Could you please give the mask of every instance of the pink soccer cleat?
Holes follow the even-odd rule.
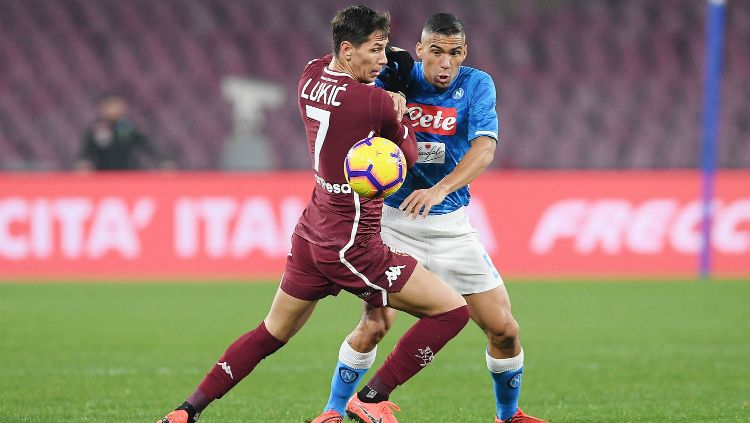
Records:
[[[398,423],[392,411],[400,411],[400,408],[390,401],[384,401],[376,403],[365,403],[359,400],[356,394],[348,401],[346,409],[348,417],[360,423]]]
[[[159,420],[155,423],[188,423],[188,417],[189,417],[187,412],[183,410],[176,410],[171,412],[166,416],[162,419]]]
[[[334,410],[328,410],[314,419],[309,423],[343,423],[343,416]]]
[[[548,423],[547,421],[531,416],[524,414],[519,407],[516,412],[509,420],[503,421],[498,418],[500,417],[495,417],[495,423]]]

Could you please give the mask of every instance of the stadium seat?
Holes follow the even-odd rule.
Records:
[[[72,0],[64,2],[0,0],[0,130],[1,147],[13,159],[0,161],[2,168],[67,169],[73,164],[81,132],[92,119],[98,97],[108,91],[123,91],[130,101],[135,121],[185,169],[220,169],[223,148],[232,131],[231,106],[221,95],[221,81],[229,75],[264,80],[284,86],[288,100],[277,110],[266,112],[265,136],[273,149],[272,168],[309,168],[309,158],[294,97],[298,76],[307,60],[330,51],[328,22],[334,12],[350,3],[342,0],[319,4],[289,0],[238,2],[234,0],[168,0],[160,1]],[[704,3],[700,2],[634,0],[626,2],[499,2],[488,0],[464,2],[416,0],[408,2],[388,0],[382,6],[393,14],[392,41],[411,50],[429,10],[454,10],[467,23],[470,54],[466,64],[484,69],[496,79],[503,143],[493,166],[529,168],[693,167],[698,165],[702,84]],[[750,54],[750,2],[728,3],[720,165],[735,168],[750,168],[748,111],[750,102]]]

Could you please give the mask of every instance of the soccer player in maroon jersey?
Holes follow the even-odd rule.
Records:
[[[391,423],[397,421],[391,412],[392,403],[385,400],[394,389],[405,382],[431,362],[435,354],[467,324],[469,315],[465,300],[435,275],[420,265],[410,256],[389,250],[380,239],[382,200],[361,198],[347,185],[343,171],[344,158],[349,148],[360,139],[374,135],[385,137],[400,145],[411,165],[416,161],[416,143],[407,117],[397,115],[390,94],[371,85],[386,62],[385,50],[388,40],[391,19],[387,13],[374,11],[364,6],[350,6],[336,14],[332,21],[334,54],[310,61],[300,78],[298,100],[307,134],[316,182],[311,199],[299,220],[292,238],[292,246],[281,283],[268,314],[258,327],[242,336],[230,345],[188,399],[159,423],[194,423],[208,404],[224,395],[252,371],[259,362],[279,349],[302,327],[311,314],[318,300],[344,289],[375,306],[387,306],[407,312],[421,318],[402,337],[381,368],[367,385],[369,395],[360,405],[367,415],[376,414],[383,417],[371,422]],[[339,413],[318,417],[318,422],[337,423],[343,420]]]

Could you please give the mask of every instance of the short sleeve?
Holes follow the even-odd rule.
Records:
[[[497,141],[499,138],[499,126],[496,108],[496,91],[494,83],[488,74],[481,72],[478,76],[478,81],[473,93],[470,104],[469,117],[468,138],[470,141],[481,136],[487,136]]]

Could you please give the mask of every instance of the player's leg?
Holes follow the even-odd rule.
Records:
[[[279,349],[305,324],[317,302],[297,299],[287,294],[279,288],[268,315],[258,327],[240,337],[228,347],[188,399],[173,412],[159,422],[166,423],[191,423],[196,421],[202,411],[214,400],[222,397],[253,370],[259,362]]]
[[[252,371],[259,362],[279,349],[304,325],[313,311],[318,299],[323,298],[331,292],[331,286],[316,270],[309,250],[310,246],[299,237],[292,237],[292,253],[288,256],[284,276],[266,317],[257,328],[243,335],[230,345],[188,399],[176,410],[163,419],[161,423],[190,423],[195,422],[203,409],[214,400],[220,398]]]
[[[398,291],[389,293],[388,298],[390,307],[409,313],[421,319],[401,337],[396,347],[370,382],[358,395],[362,401],[387,399],[393,389],[410,378],[430,362],[435,354],[460,331],[465,323],[461,323],[468,313],[465,300],[434,273],[429,271],[418,263],[406,283]],[[424,260],[426,247],[420,245],[421,241],[391,227],[383,226],[382,235],[384,240],[388,242],[396,256],[405,256],[399,249],[404,248]]]
[[[342,343],[340,350],[338,363],[333,373],[329,400],[323,410],[336,410],[342,413],[347,402],[356,389],[359,381],[376,359],[376,346],[391,327],[397,312],[392,308],[375,307],[365,302],[364,310],[362,318],[357,326]],[[421,263],[425,263],[428,243],[401,230],[399,225],[402,218],[402,211],[385,206],[382,218],[381,236],[382,240],[394,254],[408,254]]]
[[[389,307],[376,307],[366,302],[363,302],[363,314],[359,323],[347,338],[350,345],[357,351],[372,351],[388,332],[392,326],[396,318],[396,310]]]
[[[520,391],[521,373],[523,369],[523,352],[518,336],[518,325],[512,315],[510,301],[502,279],[481,242],[476,231],[471,225],[463,209],[449,214],[429,217],[423,230],[433,241],[428,260],[433,270],[464,296],[469,306],[471,317],[486,334],[488,341],[485,352],[487,366],[493,381],[493,389],[496,400],[496,414],[504,419],[516,415]],[[515,422],[524,419],[516,418]]]
[[[391,251],[378,236],[366,242],[350,245],[340,251],[320,251],[317,257],[319,270],[331,281],[375,306],[388,305],[411,313],[420,319],[401,339],[382,367],[371,381],[372,385],[355,396],[364,395],[366,403],[378,403],[363,411],[362,418],[367,419],[370,411],[376,412],[384,423],[395,422],[388,401],[384,401],[395,387],[403,383],[429,363],[437,352],[466,325],[469,315],[465,300],[436,276],[417,263],[412,256]]]
[[[395,318],[396,310],[386,307],[376,307],[364,302],[362,318],[357,326],[342,343],[339,353],[338,362],[332,376],[331,389],[328,402],[323,411],[333,410],[344,416],[346,404],[355,392],[359,381],[375,361],[377,345],[393,324]]]
[[[372,415],[376,418],[384,418],[383,422],[395,421],[389,408],[394,406],[388,400],[390,393],[398,386],[404,383],[430,363],[447,342],[456,336],[469,320],[468,308],[463,298],[433,273],[418,264],[406,283],[399,292],[389,293],[388,300],[391,307],[407,312],[421,318],[401,338],[378,372],[347,406],[350,417],[362,419],[363,415]]]
[[[511,306],[506,287],[502,285],[494,289],[484,292],[465,296],[470,311],[471,317],[485,333],[488,339],[488,345],[485,353],[488,369],[493,380],[494,390],[496,401],[496,423],[500,423],[511,420],[519,423],[544,422],[540,419],[526,415],[518,408],[524,357],[518,334],[519,327],[511,312]]]
[[[487,348],[485,353],[487,366],[493,381],[496,404],[496,416],[501,420],[507,420],[517,412],[521,383],[521,377],[523,369],[523,352],[518,335],[518,325],[511,313],[510,301],[505,287],[502,285],[489,291],[465,296],[472,318],[485,333],[488,340]]]

